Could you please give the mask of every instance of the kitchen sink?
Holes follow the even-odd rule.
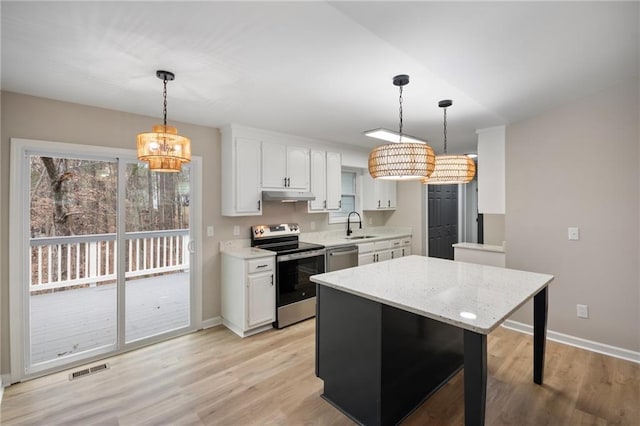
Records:
[[[375,238],[377,236],[366,235],[368,236],[351,236],[345,237],[345,239],[352,240],[358,240],[371,238]]]

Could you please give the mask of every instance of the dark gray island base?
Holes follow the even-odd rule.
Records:
[[[367,425],[384,425],[397,424],[444,384],[463,367],[464,359],[463,329],[322,285],[317,285],[316,375],[324,381],[324,398],[356,422]]]
[[[409,256],[312,276],[311,280],[317,283],[316,354],[316,375],[324,381],[324,397],[353,420],[366,425],[397,424],[464,367],[464,417],[466,426],[483,426],[485,421],[487,371],[487,335],[528,300],[533,299],[533,382],[543,384],[548,295],[547,286],[555,278],[551,275],[418,256]]]

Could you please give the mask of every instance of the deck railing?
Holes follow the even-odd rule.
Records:
[[[32,238],[30,242],[31,250],[31,273],[30,292],[35,292],[89,284],[93,285],[104,282],[115,281],[117,272],[116,268],[117,254],[116,234],[94,234],[77,236]],[[189,268],[189,230],[168,230],[125,233],[125,278],[185,270]]]

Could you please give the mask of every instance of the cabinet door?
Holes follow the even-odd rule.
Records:
[[[262,176],[261,185],[263,189],[285,189],[286,165],[286,145],[268,142],[263,142],[261,156]]]
[[[247,319],[247,327],[251,327],[275,321],[275,295],[274,276],[273,271],[260,273],[249,274],[247,282],[247,310],[248,314]]]
[[[286,148],[287,164],[287,188],[296,190],[307,191],[309,190],[309,150],[303,147],[287,146]]]
[[[341,162],[341,154],[333,152],[326,152],[326,210],[339,210],[341,207],[341,198],[342,194],[341,181],[342,177]]]
[[[236,201],[235,209],[237,213],[242,213],[253,214],[260,213],[261,209],[260,174],[260,144],[256,141],[237,137],[235,143],[235,158],[234,171],[236,179],[235,197]]]
[[[311,177],[310,186],[310,191],[315,195],[316,199],[309,202],[309,210],[319,210],[321,211],[325,209],[327,201],[325,188],[326,186],[326,170],[325,151],[314,151],[312,150],[310,154]]]
[[[396,259],[404,256],[402,248],[399,248],[391,250],[391,257],[392,259]]]
[[[408,256],[412,254],[412,250],[411,246],[406,246],[402,248],[403,256]]]
[[[384,250],[386,251],[381,251],[376,253],[376,261],[379,262],[380,262],[392,259],[392,251],[390,250]]]
[[[358,257],[358,266],[366,265],[367,264],[374,263],[375,259],[375,253],[368,253],[366,254],[360,254]]]
[[[397,204],[397,182],[393,181],[385,181],[386,187],[386,192],[387,208],[391,209],[395,209]]]

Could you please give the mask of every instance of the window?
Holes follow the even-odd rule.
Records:
[[[351,170],[343,168],[341,181],[342,185],[341,194],[341,211],[330,212],[329,217],[329,223],[342,223],[347,221],[347,217],[350,212],[355,211],[360,212],[360,197],[357,190],[358,188],[358,179],[361,173],[361,172],[355,170]]]

